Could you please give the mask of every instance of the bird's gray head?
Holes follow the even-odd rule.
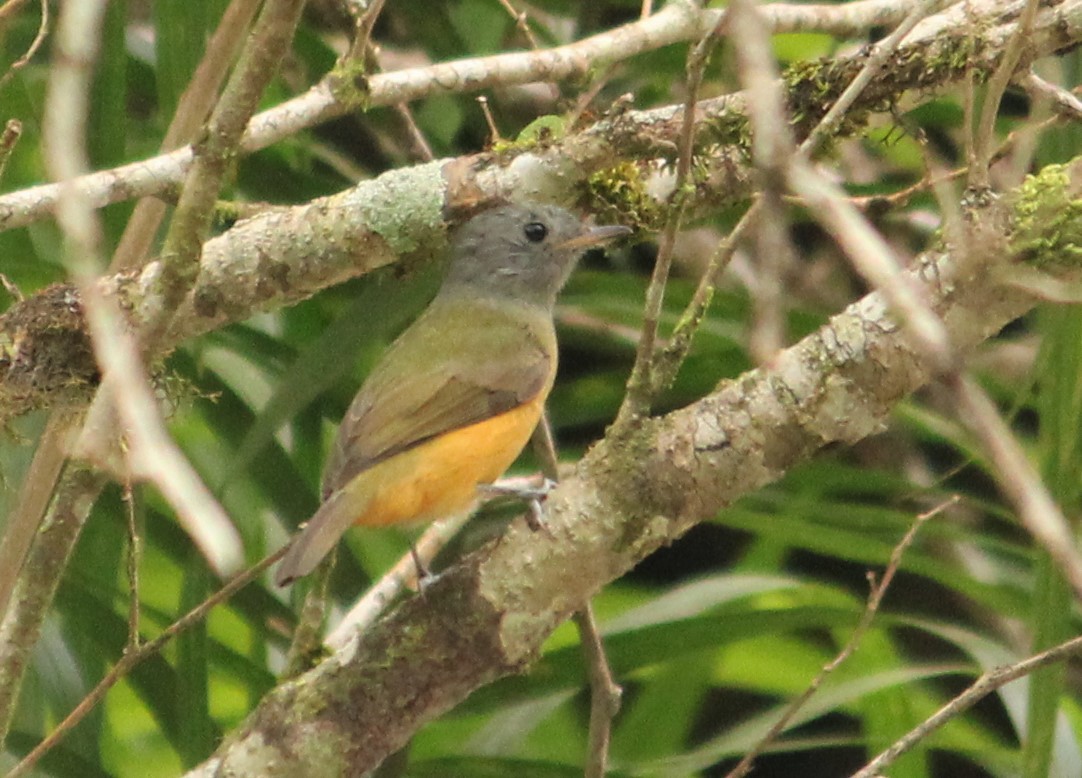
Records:
[[[517,204],[498,207],[476,215],[460,228],[452,239],[451,258],[444,285],[448,291],[468,287],[488,293],[551,307],[578,259],[588,248],[630,232],[626,227],[591,227],[570,212],[557,206],[540,204]]]

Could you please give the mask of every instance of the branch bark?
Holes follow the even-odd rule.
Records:
[[[831,319],[826,326],[780,354],[771,365],[751,371],[684,409],[644,422],[594,446],[548,499],[547,533],[531,533],[522,522],[512,525],[505,535],[462,560],[426,589],[425,597],[410,599],[306,674],[275,689],[211,759],[189,775],[364,775],[403,745],[418,727],[457,704],[477,687],[528,667],[551,631],[605,585],[651,553],[747,493],[779,478],[788,468],[831,442],[851,443],[879,430],[895,403],[936,376],[936,366],[887,312],[887,301],[872,293]],[[1010,283],[1012,266],[1032,262],[1066,273],[1071,250],[1065,245],[1040,247],[1034,240],[1053,218],[1063,234],[1079,234],[1081,210],[1075,201],[1082,188],[1082,160],[1065,169],[1052,168],[1014,192],[1010,214],[973,212],[963,254],[926,255],[909,274],[941,318],[958,352],[970,350],[1034,304],[1031,294]]]

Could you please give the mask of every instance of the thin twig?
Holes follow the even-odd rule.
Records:
[[[49,19],[49,5],[48,0],[40,0],[41,12],[39,28],[35,37],[25,53],[12,63],[0,79],[0,88],[1,90],[16,73],[27,65],[43,44],[48,33]]]
[[[754,308],[748,348],[754,360],[761,365],[783,347],[785,312],[783,281],[787,270],[796,261],[789,235],[788,218],[783,200],[785,173],[796,147],[785,106],[784,96],[770,43],[769,29],[753,0],[733,0],[729,7],[729,35],[740,43],[735,52],[741,85],[747,97],[747,110],[752,130],[752,158],[759,175],[760,190],[757,201],[763,213],[757,221],[755,279],[751,290]]]
[[[620,708],[622,689],[614,680],[597,626],[592,605],[588,602],[585,607],[572,616],[578,629],[583,652],[587,661],[591,699],[588,750],[587,760],[584,772],[585,778],[601,778],[605,775],[611,736],[612,723]]]
[[[359,62],[366,62],[370,52],[375,51],[370,42],[376,24],[385,4],[385,0],[373,0],[357,19],[354,39],[346,58]]]
[[[1082,599],[1082,556],[1077,549],[1073,534],[1064,515],[1049,493],[1017,439],[1006,425],[988,396],[969,375],[959,374],[947,381],[958,409],[958,415],[978,438],[989,458],[997,483],[1012,503],[1023,525],[1051,557],[1074,591],[1076,598]]]
[[[924,176],[918,181],[909,186],[889,194],[878,195],[856,196],[849,198],[850,202],[858,208],[864,210],[872,207],[887,206],[893,208],[906,205],[913,197],[937,186],[947,184],[965,175],[968,171],[968,166],[962,166],[935,176],[930,174]]]
[[[555,445],[555,441],[547,411],[544,410],[531,438],[532,449],[540,461],[541,469],[543,476],[555,483],[559,481],[559,470],[558,466],[559,460]]]
[[[493,144],[501,140],[501,135],[495,121],[488,102],[488,98],[484,95],[478,95],[476,101],[480,107],[490,132],[490,144]]]
[[[603,778],[606,770],[613,722],[620,708],[622,689],[615,681],[605,651],[591,603],[587,601],[584,607],[573,616],[580,638],[580,642],[587,667],[591,700],[586,761],[584,775],[588,778]],[[532,437],[533,447],[542,463],[542,474],[554,483],[558,481],[558,456],[550,423],[547,414],[543,414]]]
[[[975,189],[984,189],[990,185],[990,165],[995,136],[995,122],[1002,98],[1013,78],[1030,36],[1039,6],[1039,0],[1028,0],[1019,19],[1015,33],[1008,42],[999,65],[988,82],[984,101],[973,139],[973,159],[971,164],[969,186]]]
[[[688,353],[694,338],[710,304],[720,275],[731,261],[740,243],[761,217],[762,207],[760,199],[756,198],[727,236],[721,241],[710,258],[693,295],[673,331],[673,335],[662,353],[658,368],[658,383],[666,385],[672,381]]]
[[[379,47],[372,40],[373,32],[386,0],[374,0],[357,20],[354,40],[347,58],[364,63],[365,72],[378,72],[383,69]],[[401,101],[394,104],[394,110],[401,118],[413,145],[417,157],[424,161],[432,161],[436,157],[431,147],[421,130],[407,101]]]
[[[17,764],[7,778],[15,778],[25,774],[99,703],[113,686],[129,674],[134,667],[156,654],[172,639],[204,620],[209,612],[259,576],[284,555],[286,548],[282,548],[269,555],[252,567],[236,576],[216,592],[164,630],[156,637],[141,644],[138,649],[124,653],[110,671],[80,702],[54,730]]]
[[[139,646],[140,618],[140,599],[139,570],[142,542],[136,515],[135,499],[131,482],[124,483],[123,500],[126,507],[128,539],[127,560],[127,571],[129,594],[129,607],[127,651],[137,650]]]
[[[686,96],[683,107],[683,116],[679,141],[674,189],[670,198],[666,223],[659,241],[658,251],[644,306],[642,331],[624,398],[613,424],[616,429],[625,428],[648,411],[659,388],[655,376],[657,360],[656,347],[666,285],[671,267],[676,236],[690,197],[689,184],[694,147],[695,113],[704,71],[718,37],[721,21],[706,33],[689,51],[686,64]]]
[[[8,120],[5,124],[3,132],[0,135],[0,179],[2,179],[7,164],[22,133],[22,123],[17,119],[12,119]]]
[[[523,35],[532,49],[536,51],[542,49],[537,39],[534,35],[528,23],[528,17],[526,13],[517,11],[509,0],[497,0],[508,13],[516,23],[516,26]]]
[[[968,174],[969,168],[967,164],[948,171],[935,172],[931,171],[920,180],[909,186],[890,194],[849,197],[850,202],[862,210],[877,205],[896,207],[904,206],[917,194],[949,183]],[[993,154],[992,162],[996,162],[1008,154],[1013,149],[1023,130],[1015,130],[1009,133]],[[1051,116],[1034,126],[1026,128],[1038,133],[1063,120],[1061,116]]]
[[[1060,117],[1076,121],[1082,118],[1082,101],[1070,91],[1047,81],[1032,70],[1020,79],[1021,84],[1031,96],[1038,96],[1048,100]]]
[[[822,686],[826,679],[840,667],[854,652],[871,626],[878,612],[884,597],[900,565],[904,554],[912,544],[918,531],[931,518],[957,503],[961,497],[955,495],[928,511],[917,516],[907,532],[892,551],[882,577],[877,584],[872,573],[868,573],[871,589],[862,615],[846,643],[838,654],[821,669],[802,694],[792,701],[771,728],[726,776],[726,778],[742,778],[750,772],[754,762],[777,738],[788,726],[795,716]]]
[[[621,687],[615,683],[599,632],[591,602],[587,602],[573,617],[580,636],[580,642],[588,672],[591,706],[588,736],[588,746],[584,775],[588,778],[602,778],[605,774],[611,738],[612,724],[619,710],[622,693]],[[532,438],[533,449],[541,461],[543,475],[554,483],[558,481],[558,456],[550,423],[547,414],[543,414]]]
[[[523,34],[532,51],[543,51],[542,47],[530,27],[527,13],[518,11],[509,0],[497,0],[514,20],[517,28]],[[559,87],[555,81],[549,81],[550,97],[554,103],[560,100],[561,94]]]
[[[1043,667],[1066,660],[1082,652],[1082,637],[1076,637],[1015,664],[998,667],[984,673],[966,689],[852,775],[851,778],[876,778],[885,775],[884,770],[900,757],[949,721],[965,712],[986,696],[1012,681],[1026,676]]]
[[[566,126],[569,132],[578,128],[580,121],[587,110],[600,93],[615,76],[622,71],[623,67],[621,63],[611,63],[605,69],[590,85],[588,89],[579,94],[572,109],[567,113]]]
[[[417,157],[426,162],[433,161],[436,157],[428,141],[421,130],[408,103],[400,103],[395,105],[395,110],[402,120],[413,144]]]

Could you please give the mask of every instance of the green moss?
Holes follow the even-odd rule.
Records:
[[[567,118],[560,115],[543,115],[528,124],[519,134],[517,140],[519,144],[530,144],[543,146],[551,142],[560,140],[567,135]]]
[[[566,116],[552,114],[538,117],[521,130],[514,140],[498,139],[492,144],[491,151],[505,162],[523,152],[546,148],[565,137],[567,133],[568,126]]]
[[[664,224],[664,208],[647,192],[645,179],[639,167],[631,161],[624,161],[615,166],[594,173],[586,181],[586,196],[591,210],[601,216],[603,221],[610,220],[648,231],[655,231]]]
[[[724,147],[736,148],[740,150],[750,159],[751,137],[751,130],[748,118],[745,113],[734,111],[727,111],[703,122],[699,137],[700,145],[720,145]]]
[[[244,210],[244,206],[240,203],[236,201],[218,199],[214,208],[212,225],[214,229],[223,231],[232,227],[238,221],[243,218]]]
[[[1073,197],[1068,168],[1062,165],[1049,165],[1035,175],[1027,177],[1018,190],[1012,211],[1014,229],[1011,241],[1011,248],[1016,259],[1041,269],[1069,267],[1082,263],[1082,200]]]
[[[340,61],[328,77],[328,81],[332,93],[338,101],[355,110],[368,110],[370,89],[369,90],[368,72],[363,62],[352,59]]]
[[[704,317],[712,302],[716,292],[716,287],[711,285],[707,290],[702,306],[698,309],[693,309],[684,313],[678,321],[674,328],[674,335],[678,334],[687,329],[697,329],[701,324]]]

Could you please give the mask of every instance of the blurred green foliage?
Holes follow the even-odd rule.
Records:
[[[1003,503],[983,461],[950,412],[931,391],[907,401],[884,433],[853,448],[830,450],[698,528],[604,591],[595,603],[624,702],[612,736],[613,776],[720,776],[763,735],[786,704],[846,642],[864,607],[870,570],[878,575],[917,514],[957,493],[960,504],[923,527],[860,650],[822,689],[760,762],[755,776],[837,776],[849,772],[934,711],[977,674],[1080,629],[1077,608]],[[239,527],[251,562],[278,546],[317,506],[320,471],[334,428],[368,369],[435,289],[436,276],[385,272],[335,287],[305,302],[185,343],[166,366],[180,387],[172,432]],[[139,668],[41,764],[42,775],[168,776],[200,762],[274,683],[295,617],[295,595],[264,583],[245,590],[200,627]],[[115,488],[101,498],[78,546],[25,686],[8,756],[25,754],[91,688],[124,650],[129,602],[124,553],[129,510],[145,534],[138,596],[143,637],[152,637],[217,586],[157,493],[139,488],[129,504]],[[564,625],[528,674],[495,683],[414,737],[405,774],[412,776],[569,776],[581,774],[590,704],[574,628]],[[94,165],[103,168],[153,155],[224,2],[112,0],[95,82],[90,141]],[[560,308],[561,370],[549,411],[564,458],[572,462],[612,422],[630,368],[654,248],[645,234],[641,246],[589,259],[568,285]],[[954,720],[891,770],[893,776],[1081,775],[1078,677],[1056,670],[1040,679],[1034,696],[1015,683]],[[1021,322],[990,343],[976,360],[1025,445],[1032,446],[1073,517],[1078,513],[1078,316],[1056,314]],[[418,160],[398,112],[381,108],[331,121],[241,160],[223,198],[295,204]],[[962,92],[930,96],[835,147],[832,161],[855,195],[888,196],[926,176],[918,129],[944,166],[963,163]],[[527,47],[511,18],[496,0],[389,2],[374,33],[388,63],[443,60]],[[658,410],[683,406],[754,365],[746,344],[756,305],[736,271],[720,287],[690,357]],[[826,235],[795,207],[790,228],[798,253],[784,280],[787,337],[802,337],[863,290]],[[43,181],[40,123],[47,74],[47,50],[0,88],[0,119],[21,119],[24,131],[0,182],[6,192]],[[350,33],[336,5],[313,2],[265,106],[302,92],[328,70]],[[681,102],[685,46],[671,46],[621,63],[590,108],[598,113],[624,92],[641,108]],[[492,140],[473,95],[439,95],[412,105],[417,125],[438,158],[476,152]],[[0,234],[0,272],[26,295],[63,278],[58,230],[46,221]],[[543,45],[589,35],[638,17],[640,2],[539,0],[530,4],[530,25]],[[333,598],[344,607],[406,551],[406,534],[370,531],[350,537],[333,580]],[[539,116],[565,113],[588,84],[492,90],[488,97],[502,136],[512,138]],[[679,253],[661,326],[672,328],[693,290],[703,261],[733,217],[707,218]],[[934,239],[941,209],[933,196],[923,193],[873,216],[886,236],[903,251],[917,251]],[[9,510],[42,419],[20,419],[0,446],[0,516]],[[776,55],[785,64],[865,43],[809,33],[777,36]],[[37,8],[31,3],[3,29],[0,65],[9,65],[26,49],[38,28]],[[1079,152],[1078,128],[1037,137],[1037,161],[1066,160]],[[733,58],[723,42],[706,75],[705,95],[735,89]],[[441,563],[499,529],[500,516],[479,517]],[[106,239],[115,245],[132,205],[105,209]],[[1003,135],[1030,121],[1023,109],[1001,121]],[[1058,63],[1071,86],[1079,57],[1070,53]],[[1035,360],[1037,334],[1046,337],[1046,356]]]

